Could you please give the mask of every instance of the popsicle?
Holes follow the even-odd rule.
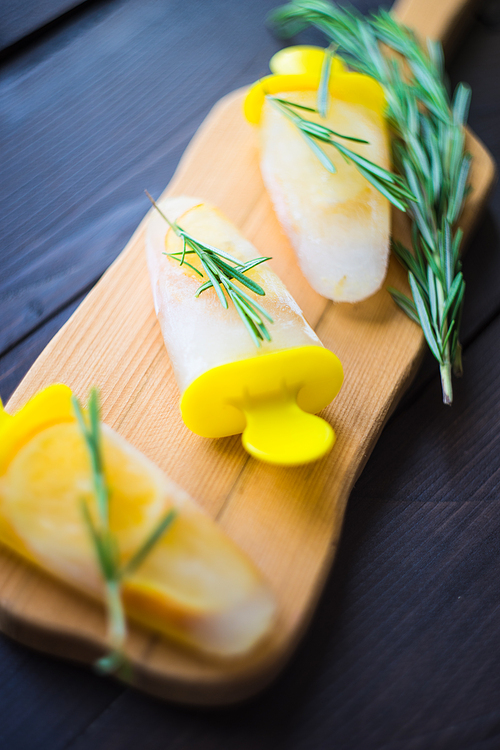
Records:
[[[320,48],[297,47],[283,49],[269,63],[274,74],[261,79],[250,89],[245,102],[245,114],[248,120],[259,127],[262,175],[279,220],[289,237],[305,276],[316,291],[334,301],[357,302],[379,290],[385,276],[388,262],[390,227],[390,203],[358,170],[352,160],[347,161],[333,146],[300,131],[293,119],[293,115],[327,127],[336,133],[355,137],[368,143],[350,141],[334,136],[337,142],[385,169],[390,168],[388,131],[384,120],[385,97],[382,87],[369,76],[348,72],[336,56],[332,61],[329,82],[329,102],[323,118],[316,110],[317,96],[324,53]],[[273,98],[292,102],[301,107],[281,107]],[[335,173],[324,167],[327,161],[334,165]]]
[[[147,255],[155,308],[181,395],[180,407],[185,424],[198,435],[213,438],[242,433],[243,446],[255,457],[272,463],[293,465],[315,460],[330,450],[335,438],[332,426],[315,415],[335,397],[342,383],[342,367],[337,357],[324,347],[305,319],[299,307],[277,275],[262,263],[245,274],[265,290],[265,296],[249,295],[259,302],[273,322],[267,324],[270,340],[264,337],[258,346],[245,327],[235,305],[224,308],[213,287],[196,296],[197,291],[206,278],[200,279],[195,270],[205,272],[194,253],[189,256],[190,266],[180,263],[184,243],[163,217],[175,223],[192,237],[224,252],[244,264],[259,256],[258,252],[217,208],[196,198],[182,196],[163,200],[151,214],[147,231]]]
[[[109,526],[118,543],[120,565],[127,565],[143,541],[166,513],[174,512],[171,524],[133,573],[123,579],[122,592],[126,613],[133,619],[173,640],[214,657],[240,657],[255,647],[273,627],[276,611],[276,600],[256,567],[200,508],[154,464],[109,427],[102,425],[102,449],[104,472],[109,489]],[[70,388],[54,384],[37,395],[12,417],[0,407],[0,540],[28,561],[94,598],[105,600],[106,590],[83,510],[85,506],[94,522],[98,524],[99,508],[93,488],[91,464],[85,441],[72,409]]]

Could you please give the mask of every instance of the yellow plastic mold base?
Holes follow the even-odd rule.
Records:
[[[251,124],[259,124],[265,97],[284,92],[317,90],[319,86],[321,71],[325,50],[319,47],[305,46],[287,47],[275,54],[269,63],[273,74],[262,78],[251,87],[244,101],[244,115]],[[387,104],[382,86],[374,79],[362,74],[348,71],[339,57],[334,57],[332,62],[329,85],[331,97],[355,104],[362,104],[382,115]]]
[[[4,474],[11,460],[22,446],[28,442],[35,434],[54,424],[75,421],[71,403],[71,389],[63,384],[56,384],[46,388],[34,396],[13,416],[5,412],[0,400],[0,476]]]
[[[314,345],[284,350],[222,365],[207,371],[189,385],[181,397],[181,413],[187,427],[200,436],[214,438],[242,433],[243,446],[253,457],[269,463],[281,465],[296,465],[311,462],[324,456],[332,447],[335,441],[335,434],[331,426],[323,419],[313,415],[330,403],[340,390],[343,379],[342,366],[337,356],[324,347]]]
[[[71,403],[71,391],[68,386],[61,384],[55,384],[38,393],[32,398],[14,415],[7,414],[0,400],[0,480],[7,470],[11,461],[19,450],[37,434],[46,428],[58,423],[75,421]],[[6,544],[31,561],[37,563],[35,559],[23,541],[8,521],[0,512],[0,541]]]

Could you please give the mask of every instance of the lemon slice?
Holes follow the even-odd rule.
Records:
[[[169,509],[177,509],[176,519],[134,574],[123,583],[123,598],[127,613],[136,620],[172,638],[211,654],[226,656],[242,654],[254,646],[271,627],[276,609],[274,598],[255,566],[219,528],[160,469],[104,424],[102,431],[105,473],[110,493],[110,528],[117,538],[122,562],[126,562]],[[0,423],[0,520],[0,539],[46,571],[96,597],[103,598],[103,583],[87,528],[83,522],[82,503],[86,502],[93,517],[97,517],[88,453],[70,406],[71,391],[63,386],[54,386],[12,418]]]

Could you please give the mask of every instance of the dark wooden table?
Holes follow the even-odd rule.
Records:
[[[490,750],[500,748],[500,397],[500,195],[498,188],[465,256],[467,295],[463,330],[465,371],[452,409],[442,407],[436,368],[428,357],[415,382],[389,422],[350,499],[339,554],[310,630],[292,661],[274,685],[250,703],[227,710],[204,712],[164,704],[82,668],[42,656],[0,636],[0,747],[12,750],[152,750],[281,749]],[[0,264],[0,394],[5,401],[38,355],[125,244],[148,207],[142,190],[158,194],[169,180],[186,145],[213,104],[226,93],[265,74],[269,58],[281,45],[265,30],[265,16],[277,0],[97,0],[80,3],[69,0],[2,2],[0,99],[3,147]],[[500,3],[484,3],[449,67],[451,82],[465,80],[474,87],[470,124],[500,162]],[[301,40],[322,42],[308,31]],[[354,3],[365,11],[371,3]]]

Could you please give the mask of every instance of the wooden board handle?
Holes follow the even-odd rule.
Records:
[[[466,28],[476,7],[480,0],[397,0],[392,7],[393,14],[403,23],[414,30],[422,38],[428,37],[432,39],[441,41],[445,50],[449,53],[459,40],[460,33]]]

